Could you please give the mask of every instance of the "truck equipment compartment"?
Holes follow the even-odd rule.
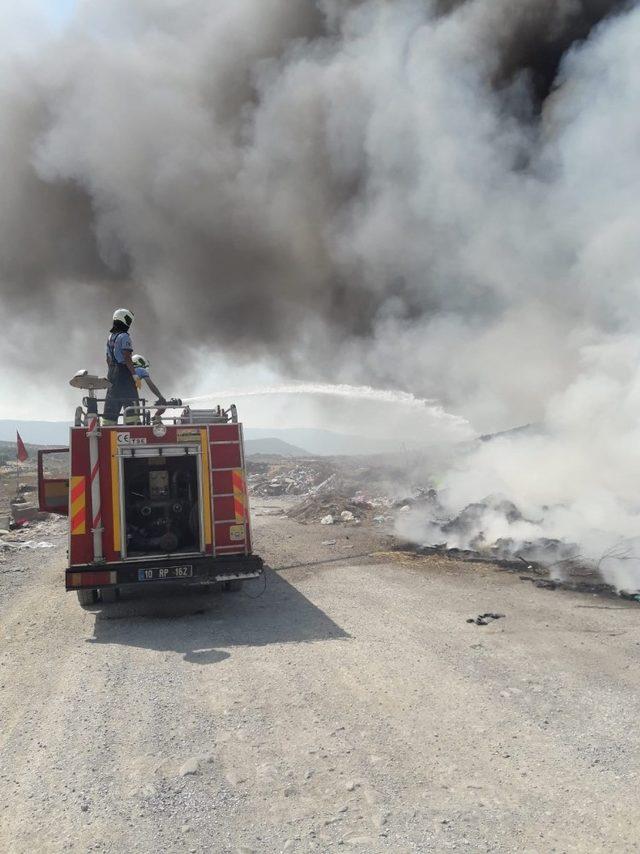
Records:
[[[126,526],[126,556],[130,558],[139,556],[202,552],[201,537],[201,509],[198,461],[196,456],[185,452],[178,456],[167,455],[175,449],[167,447],[162,454],[145,457],[135,456],[123,459],[123,489],[124,515]]]

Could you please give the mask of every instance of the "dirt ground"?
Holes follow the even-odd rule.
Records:
[[[370,852],[631,852],[640,849],[639,606],[619,600],[563,591],[541,590],[491,566],[391,553],[385,536],[365,527],[303,525],[273,513],[284,500],[254,502],[257,549],[271,565],[265,581],[251,582],[241,594],[162,594],[150,599],[134,598],[88,613],[63,588],[64,526],[51,524],[46,532],[55,549],[13,551],[0,565],[0,850],[13,854],[37,852],[322,852],[336,850]],[[465,621],[488,610],[506,615],[483,627]]]

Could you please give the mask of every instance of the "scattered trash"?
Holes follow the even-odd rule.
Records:
[[[49,514],[41,511],[37,505],[24,503],[14,504],[12,502],[11,506],[14,523],[19,524],[27,522],[39,522],[48,520]]]
[[[525,565],[529,571],[535,571],[536,565],[550,566],[575,560],[579,550],[576,544],[545,537],[523,542],[521,534],[523,526],[529,526],[532,532],[541,520],[526,519],[517,506],[500,495],[490,495],[480,501],[469,504],[452,518],[439,502],[437,493],[432,489],[422,493],[411,503],[407,500],[398,512],[404,512],[404,506],[421,507],[432,539],[428,547],[437,542],[442,544],[439,548],[449,553],[453,550],[491,560],[516,560]],[[514,530],[514,536],[505,535],[497,538],[490,537],[488,532],[496,527],[496,519],[500,520],[502,530]]]
[[[480,626],[484,626],[488,625],[490,621],[501,619],[506,617],[502,614],[489,612],[479,615],[475,618],[470,618],[466,620],[467,623],[474,624]]]
[[[325,525],[333,525],[334,523],[334,519],[333,515],[329,514],[321,518],[320,523],[320,524]]]
[[[555,590],[558,588],[559,584],[557,581],[550,579],[534,579],[534,585],[538,588],[542,589]]]
[[[335,472],[332,474],[318,485],[313,487],[309,492],[316,495],[327,491],[329,486],[331,486],[336,480],[337,476]]]
[[[525,521],[519,510],[512,502],[496,496],[489,496],[482,501],[470,504],[466,507],[455,517],[441,526],[441,531],[451,539],[468,542],[471,548],[481,548],[485,543],[484,529],[491,520],[498,516],[503,518],[508,524]]]
[[[322,541],[322,545],[325,546],[331,546],[336,545],[337,541],[337,540],[333,539],[335,540],[330,540]]]
[[[20,542],[7,541],[5,538],[0,543],[0,548],[15,549],[46,549],[55,548],[55,544],[47,541],[35,541],[31,540]]]
[[[255,461],[250,458],[247,463],[248,483],[251,491],[254,495],[265,496],[303,495],[324,490],[335,478],[335,473],[330,473],[330,464],[325,461],[307,461],[303,462],[288,460],[270,463],[261,461]]]
[[[631,601],[640,602],[640,592],[636,592],[632,593],[627,591],[620,591],[619,594],[621,598]]]
[[[435,491],[418,489],[407,483],[404,463],[399,467],[396,459],[333,457],[311,458],[285,458],[262,455],[250,457],[247,462],[248,484],[252,494],[260,497],[277,496],[299,496],[301,502],[285,510],[287,516],[303,524],[317,523],[330,514],[335,521],[356,525],[370,520],[376,515],[385,517],[384,522],[391,521],[395,512],[402,506],[412,507],[416,502],[427,501],[434,503]]]
[[[328,515],[332,516],[335,522],[342,522],[346,524],[359,525],[361,521],[373,518],[373,506],[359,496],[351,497],[349,492],[344,489],[319,494],[311,494],[306,497],[298,504],[288,510],[287,515],[291,518],[303,524],[317,522]]]
[[[634,598],[616,590],[614,586],[603,582],[593,575],[590,574],[584,578],[569,579],[565,581],[557,579],[543,578],[519,575],[520,580],[532,582],[537,588],[552,590],[560,590],[575,591],[585,593],[618,595],[622,598]],[[640,595],[639,593],[636,601],[640,601]]]

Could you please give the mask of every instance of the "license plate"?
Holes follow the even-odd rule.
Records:
[[[147,568],[138,570],[138,581],[147,581],[171,579],[193,577],[193,565],[182,565],[184,566]]]

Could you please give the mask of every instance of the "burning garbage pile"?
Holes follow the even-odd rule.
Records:
[[[446,509],[435,490],[429,490],[406,504],[396,518],[396,530],[399,536],[416,542],[416,531],[420,533],[421,547],[447,552],[463,553],[473,556],[489,557],[493,559],[507,559],[521,556],[526,560],[535,561],[543,557],[564,560],[575,554],[575,547],[557,541],[541,539],[538,535],[538,522],[525,518],[513,502],[498,496],[489,496],[482,501],[469,504],[453,517]]]
[[[599,591],[614,590],[613,586],[602,582],[598,562],[581,556],[579,545],[540,535],[542,520],[527,519],[513,502],[499,496],[489,496],[482,501],[471,503],[454,515],[449,514],[433,489],[412,500],[396,514],[395,527],[396,535],[405,543],[400,547],[426,554],[443,554],[464,560],[489,561],[523,573],[522,579],[546,587],[588,588]]]

